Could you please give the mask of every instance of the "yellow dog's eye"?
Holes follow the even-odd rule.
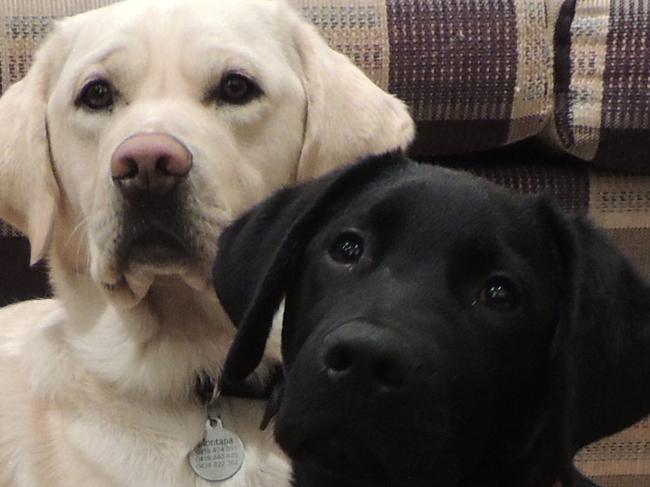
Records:
[[[250,78],[240,73],[228,73],[222,79],[219,85],[209,97],[219,102],[237,105],[244,105],[262,94],[262,92],[258,85]]]
[[[114,103],[114,91],[110,83],[105,80],[94,80],[85,85],[76,101],[76,106],[82,106],[94,111],[110,109]]]

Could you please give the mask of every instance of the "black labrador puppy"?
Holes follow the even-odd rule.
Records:
[[[516,195],[470,175],[409,161],[398,154],[377,157],[299,186],[284,189],[241,217],[222,234],[214,275],[217,293],[239,331],[225,366],[224,375],[230,383],[245,379],[260,362],[274,314],[286,296],[281,344],[286,382],[270,405],[277,439],[294,463],[296,487],[540,487],[593,485],[576,472],[571,461],[578,448],[634,423],[650,411],[650,289],[616,248],[583,218],[567,218],[543,197]]]

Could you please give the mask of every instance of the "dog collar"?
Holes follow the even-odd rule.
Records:
[[[244,381],[237,383],[225,383],[221,382],[217,385],[213,376],[206,372],[199,373],[196,378],[195,392],[201,404],[207,404],[212,400],[215,395],[226,397],[230,397],[246,399],[268,400],[271,399],[277,384],[283,381],[283,372],[282,367],[278,365],[273,370],[267,381],[263,384],[252,381]],[[218,387],[217,394],[214,389]]]
[[[219,482],[227,480],[236,474],[242,467],[245,457],[244,445],[241,439],[236,433],[225,428],[222,420],[219,402],[224,389],[217,386],[216,381],[208,373],[201,373],[197,378],[195,387],[198,397],[205,406],[206,420],[204,434],[200,442],[189,454],[188,459],[191,467],[197,476],[211,482]]]
[[[214,395],[215,391],[216,383],[213,377],[209,373],[202,372],[197,375],[196,379],[195,388],[195,392],[198,398],[201,403],[207,405],[212,399]]]

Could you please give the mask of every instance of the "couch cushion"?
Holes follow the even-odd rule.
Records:
[[[608,166],[650,172],[647,155],[650,150],[650,22],[648,1],[630,2],[623,0],[596,1],[578,0],[565,0],[557,25],[556,40],[556,103],[555,116],[557,133],[562,146],[568,151],[584,159]]]

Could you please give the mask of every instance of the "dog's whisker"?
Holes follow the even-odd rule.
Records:
[[[68,247],[68,246],[71,242],[73,238],[75,238],[76,233],[81,231],[82,228],[86,226],[92,217],[92,215],[89,215],[81,220],[73,229],[70,233],[68,237],[63,246],[64,249]],[[82,238],[85,238],[85,234],[84,237]]]

